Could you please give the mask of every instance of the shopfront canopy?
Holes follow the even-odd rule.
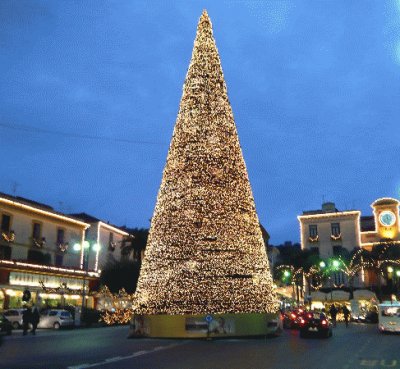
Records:
[[[313,302],[318,301],[319,301],[323,302],[327,300],[327,294],[321,291],[315,291],[311,292],[311,299]]]
[[[345,291],[339,290],[334,290],[336,291],[332,291],[332,293],[328,293],[327,296],[328,296],[328,300],[335,301],[348,301],[349,299],[350,293]]]
[[[377,300],[375,293],[369,290],[364,289],[360,289],[353,292],[354,300],[369,300],[373,299]]]

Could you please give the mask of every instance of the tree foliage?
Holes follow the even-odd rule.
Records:
[[[135,262],[131,260],[121,260],[123,261],[110,260],[105,266],[101,273],[100,277],[100,281],[101,285],[107,286],[112,293],[116,293],[123,288],[129,293],[133,293],[136,289],[137,281],[139,276],[140,266],[140,262]]]

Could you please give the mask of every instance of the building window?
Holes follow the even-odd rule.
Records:
[[[341,239],[340,223],[331,223],[331,239],[333,240],[337,240]]]
[[[317,225],[309,225],[309,241],[312,242],[317,242],[319,239]]]
[[[317,247],[311,247],[310,249],[312,253],[319,256],[319,248]]]
[[[62,266],[63,262],[63,256],[65,255],[61,254],[56,254],[55,257],[55,266],[59,267]]]
[[[343,272],[334,272],[332,276],[335,287],[342,287],[345,282],[345,276]]]
[[[116,247],[116,243],[114,241],[114,235],[111,231],[109,235],[109,240],[108,247],[109,251],[114,251]]]
[[[11,260],[11,256],[12,250],[10,246],[2,245],[0,245],[0,259]]]
[[[28,252],[28,257],[27,255],[28,262],[32,262],[34,263],[46,265],[50,265],[51,263],[51,256],[49,253],[45,254],[38,250],[34,249],[30,249]]]
[[[41,236],[41,224],[36,222],[34,222],[33,225],[32,234],[32,238],[36,240],[40,240]]]
[[[1,231],[4,232],[8,232],[10,231],[11,221],[11,216],[4,214],[2,214],[1,227]]]
[[[318,236],[318,232],[317,225],[309,225],[309,235],[310,237],[314,237]]]
[[[64,243],[64,229],[58,228],[57,231],[57,244],[59,245]]]
[[[331,234],[337,236],[340,234],[340,223],[331,223]]]
[[[343,250],[342,246],[334,246],[332,247],[333,251],[333,255],[336,256],[341,256],[343,252],[342,250]]]

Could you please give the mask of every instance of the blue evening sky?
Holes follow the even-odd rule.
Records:
[[[112,1],[0,0],[0,148],[1,162],[0,191],[46,203],[63,212],[86,212],[115,224],[147,228],[152,215],[181,96],[183,83],[191,55],[198,20],[204,7],[211,17],[232,106],[260,220],[270,234],[272,244],[299,239],[298,215],[304,210],[320,208],[322,201],[334,201],[339,209],[360,209],[364,215],[371,215],[370,203],[381,196],[400,197],[400,0],[354,0],[172,1]]]

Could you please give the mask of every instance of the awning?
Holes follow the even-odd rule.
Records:
[[[339,290],[335,290],[331,292],[333,293],[327,293],[328,300],[331,301],[348,301],[349,299],[350,293],[345,291]]]
[[[316,302],[314,301],[319,301],[323,302],[327,300],[327,294],[321,291],[312,291],[311,294],[311,301]]]
[[[373,299],[377,300],[375,293],[369,290],[363,289],[359,290],[357,290],[353,292],[354,299],[357,300],[369,300]]]

